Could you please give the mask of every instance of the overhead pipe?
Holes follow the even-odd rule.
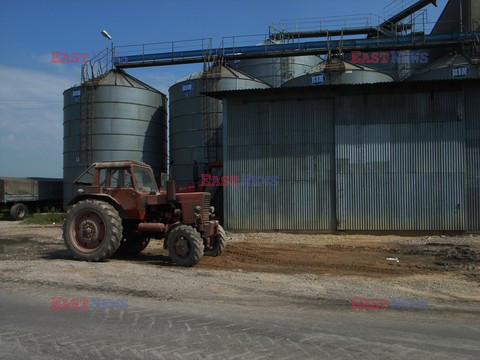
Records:
[[[356,51],[373,51],[390,50],[421,49],[449,46],[460,46],[466,43],[477,43],[480,32],[467,33],[426,35],[420,38],[410,35],[388,38],[356,39],[308,42],[285,44],[274,44],[263,46],[252,46],[221,48],[209,50],[214,56],[222,57],[227,61],[231,60],[270,57],[279,57],[326,54],[330,49],[338,49],[345,52]],[[203,63],[206,55],[206,50],[192,50],[149,54],[132,55],[114,58],[114,63],[117,68],[127,68],[171,65],[189,63]]]

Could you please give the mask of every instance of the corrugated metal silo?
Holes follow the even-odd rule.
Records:
[[[151,165],[156,175],[166,170],[167,156],[167,99],[165,95],[135,78],[122,71],[111,71],[107,74],[78,86],[67,89],[64,93],[64,206],[69,202],[74,195],[73,181],[93,162],[119,160],[139,160]]]
[[[408,79],[408,81],[440,80],[457,79],[478,79],[480,76],[480,70],[478,64],[476,66],[470,62],[467,56],[458,54],[446,56],[430,65],[418,72]]]
[[[223,102],[201,94],[206,91],[214,91],[237,90],[270,88],[267,84],[250,76],[226,66],[216,65],[205,71],[196,73],[176,83],[169,89],[170,103],[170,158],[173,162],[173,175],[178,185],[193,184],[197,179],[196,165],[199,172],[206,170],[205,166],[210,163],[223,162],[222,147]]]
[[[294,87],[313,86],[326,85],[355,84],[364,84],[373,83],[392,82],[393,78],[388,75],[358,64],[353,64],[347,61],[336,58],[333,58],[329,61],[325,61],[310,69],[305,73],[284,83],[282,87]]]
[[[438,49],[415,49],[417,50],[412,50],[372,52],[360,52],[361,56],[365,56],[366,59],[361,58],[361,66],[366,65],[368,68],[390,76],[396,81],[402,81],[421,69],[425,68],[428,62],[434,61],[444,54],[438,55]],[[352,53],[344,53],[344,58],[347,62],[354,63]]]
[[[268,84],[273,87],[277,87],[281,86],[282,80],[282,73],[281,58],[261,58],[259,59],[254,59],[238,60],[232,63],[233,67],[267,83]]]
[[[317,56],[299,56],[295,57],[288,57],[266,58],[239,60],[232,62],[231,66],[248,74],[255,78],[263,81],[273,87],[280,87],[287,80],[304,73],[321,62],[321,58]],[[264,46],[270,43],[280,43],[271,41],[260,43],[258,46]]]

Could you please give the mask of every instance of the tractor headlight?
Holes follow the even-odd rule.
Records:
[[[215,207],[214,206],[210,206],[210,213],[213,214],[215,213]]]
[[[202,209],[201,207],[197,205],[196,207],[195,205],[194,211],[196,214],[200,214]]]

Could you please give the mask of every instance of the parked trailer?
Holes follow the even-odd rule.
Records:
[[[41,178],[26,178],[0,177],[0,207],[9,209],[11,217],[16,220],[23,220],[28,214],[29,210],[45,208],[56,208],[61,209],[63,200],[63,179]]]

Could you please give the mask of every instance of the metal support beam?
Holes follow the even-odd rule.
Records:
[[[433,4],[436,8],[437,6],[437,0],[421,0],[409,7],[403,10],[397,14],[393,16],[380,25],[380,27],[388,28],[396,24],[407,17],[411,15],[430,4]]]

